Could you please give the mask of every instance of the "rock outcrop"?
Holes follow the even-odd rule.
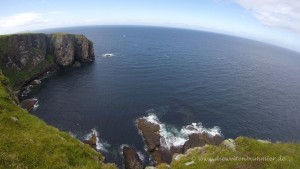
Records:
[[[149,152],[153,152],[154,150],[159,148],[160,146],[160,137],[161,137],[159,133],[160,127],[159,125],[152,123],[146,120],[147,119],[139,118],[137,122],[138,129],[141,131],[147,146]]]
[[[194,133],[190,135],[189,134],[189,139],[184,143],[183,150],[185,153],[188,149],[196,147],[201,147],[207,144],[212,145],[218,145],[222,143],[224,139],[222,136],[218,135],[213,136],[208,134],[209,133],[202,132],[204,133]]]
[[[122,149],[123,155],[124,157],[125,169],[143,169],[143,163],[140,158],[136,151],[132,148],[128,146],[124,146]]]
[[[27,82],[51,69],[53,69],[59,66],[67,66],[72,65],[76,61],[81,62],[85,62],[92,61],[94,58],[93,43],[87,39],[84,35],[78,35],[59,33],[53,34],[24,34],[4,35],[0,36],[0,68],[3,72],[10,80],[14,88],[18,88],[22,86],[27,83]]]
[[[172,159],[173,154],[176,153],[182,153],[182,147],[172,147],[169,149],[167,149],[161,146],[160,139],[161,138],[160,131],[160,126],[157,124],[150,122],[143,118],[141,118],[137,120],[137,126],[138,128],[141,132],[145,142],[147,146],[148,151],[152,156],[156,164],[163,163],[170,163]]]
[[[137,126],[141,133],[147,146],[148,151],[151,155],[156,164],[167,163],[169,164],[172,160],[173,155],[176,154],[181,154],[187,151],[188,149],[196,147],[201,147],[207,145],[218,145],[222,143],[224,139],[223,136],[219,135],[209,135],[211,134],[205,132],[199,133],[193,133],[188,136],[188,140],[183,144],[185,145],[176,146],[172,146],[168,148],[165,147],[161,145],[161,141],[160,141],[162,137],[160,131],[160,125],[147,120],[147,119],[143,118],[139,118],[137,121]]]
[[[93,132],[91,136],[91,137],[86,140],[83,140],[83,143],[90,145],[90,146],[96,150],[97,150],[97,136],[95,132]]]
[[[27,99],[23,100],[20,104],[21,108],[25,109],[29,111],[32,111],[30,110],[34,109],[34,107],[37,103],[38,102],[37,99]]]

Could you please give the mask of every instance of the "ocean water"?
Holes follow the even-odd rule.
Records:
[[[168,28],[120,26],[100,26],[96,27],[82,27],[47,30],[42,32],[64,32],[85,34],[94,43],[96,57],[93,63],[84,64],[79,68],[64,68],[51,76],[43,80],[41,85],[33,90],[26,97],[30,98],[34,97],[39,100],[39,106],[32,113],[51,125],[71,133],[79,139],[83,139],[94,130],[98,131],[99,141],[99,148],[109,162],[115,162],[121,165],[122,161],[120,150],[121,145],[126,144],[133,146],[145,157],[146,162],[149,157],[145,150],[143,140],[136,127],[135,120],[142,116],[154,117],[162,123],[170,137],[169,141],[182,141],[184,128],[188,125],[223,134],[225,138],[235,138],[240,135],[275,141],[300,141],[300,54],[280,48],[250,40],[224,35],[197,31]]]

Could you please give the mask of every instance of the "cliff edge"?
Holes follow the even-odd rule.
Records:
[[[59,131],[57,128],[50,126],[38,118],[30,114],[25,110],[20,108],[16,103],[8,79],[0,72],[0,151],[0,168],[72,168],[101,169],[116,168],[115,164],[106,164],[103,162],[104,158],[101,154],[93,149],[89,146],[72,137],[67,133]]]
[[[28,34],[0,35],[0,69],[2,69],[4,75],[9,78],[11,83],[14,88],[18,88],[22,86],[35,77],[40,75],[45,72],[51,69],[61,66],[69,66],[73,64],[77,61],[80,62],[85,62],[92,61],[94,58],[93,43],[89,40],[83,35],[78,35],[61,33],[47,34]]]

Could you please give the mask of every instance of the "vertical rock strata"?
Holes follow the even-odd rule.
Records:
[[[94,58],[93,43],[89,40],[83,35],[79,35],[59,33],[53,34],[25,34],[3,35],[0,36],[0,68],[3,72],[10,80],[14,87],[19,87],[23,85],[31,79],[43,73],[48,70],[57,66],[67,66],[71,65],[76,61],[81,62],[85,62],[92,61]]]

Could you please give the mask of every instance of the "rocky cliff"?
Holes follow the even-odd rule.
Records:
[[[4,35],[0,36],[0,68],[3,72],[10,80],[14,88],[20,87],[33,78],[51,69],[55,68],[59,66],[67,66],[71,65],[76,61],[81,62],[85,62],[92,61],[94,58],[93,43],[89,40],[83,35],[79,35],[59,33],[53,34],[24,34]]]

